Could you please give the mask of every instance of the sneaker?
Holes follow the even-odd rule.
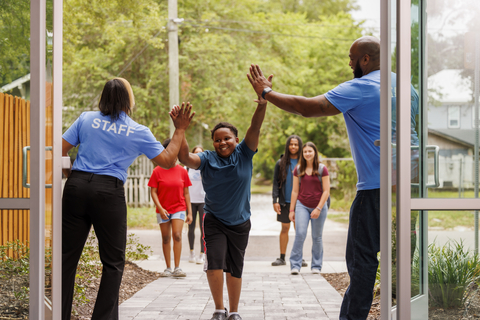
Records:
[[[228,315],[228,313],[226,309],[226,307],[224,312],[215,312],[210,320],[226,320]]]
[[[204,253],[201,253],[199,257],[196,260],[196,264],[204,264],[205,262],[205,257]]]
[[[168,277],[172,276],[172,272],[171,268],[166,268],[161,274],[160,272],[160,277]]]
[[[176,268],[175,269],[172,274],[173,277],[186,277],[186,273],[182,271],[182,269],[178,267]]]
[[[242,320],[242,319],[239,314],[233,314],[229,316],[227,320]]]
[[[277,266],[286,265],[286,261],[280,258],[278,258],[273,262],[270,264],[273,266]]]
[[[299,274],[299,270],[297,269],[291,269],[291,274],[294,275],[298,275]]]
[[[190,251],[189,261],[190,263],[194,263],[196,262],[195,258],[195,254],[194,251]]]
[[[308,264],[303,258],[302,260],[302,267],[307,267],[308,265]]]
[[[313,274],[320,274],[321,271],[318,269],[314,268],[311,270]]]

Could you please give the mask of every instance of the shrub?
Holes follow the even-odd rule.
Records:
[[[444,309],[462,307],[471,292],[468,288],[479,278],[480,264],[478,254],[472,254],[465,250],[463,241],[455,242],[448,242],[444,247],[439,247],[432,243],[428,248],[429,257],[428,266],[428,274],[430,305],[440,307]]]

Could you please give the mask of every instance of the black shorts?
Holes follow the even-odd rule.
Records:
[[[206,261],[204,265],[204,271],[211,270],[217,270],[221,269],[225,272],[231,273],[232,277],[241,278],[243,270],[245,252],[248,242],[249,234],[251,227],[250,220],[238,225],[232,226],[225,225],[212,214],[205,213],[204,222],[204,241],[205,245]]]
[[[281,213],[279,216],[277,213],[277,221],[281,222],[282,223],[289,223],[291,222],[289,218],[289,211],[290,205],[291,204],[287,203],[284,205],[280,205],[281,209]]]

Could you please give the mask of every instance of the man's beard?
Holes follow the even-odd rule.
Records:
[[[354,69],[354,78],[361,78],[364,74],[363,75],[363,71],[360,67],[359,61],[357,61],[357,62]]]

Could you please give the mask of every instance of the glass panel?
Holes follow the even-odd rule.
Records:
[[[478,194],[475,190],[475,185],[478,185],[478,161],[475,161],[475,152],[478,148],[478,130],[475,125],[475,110],[478,106],[478,93],[475,89],[479,82],[478,61],[480,47],[477,43],[480,39],[478,20],[480,16],[477,4],[471,1],[430,1],[428,9],[428,19],[426,25],[426,31],[428,39],[427,48],[427,85],[428,89],[426,133],[429,145],[439,146],[438,158],[429,155],[428,164],[429,169],[428,178],[433,186],[428,189],[428,198],[478,198]],[[434,174],[438,174],[438,184],[432,183]],[[439,170],[433,170],[436,165]]]
[[[53,243],[52,224],[53,217],[52,207],[53,199],[51,186],[53,181],[52,177],[53,169],[53,153],[52,149],[53,143],[53,82],[52,78],[53,54],[53,0],[46,0],[46,77],[45,82],[46,96],[46,102],[45,106],[46,110],[45,117],[46,124],[45,131],[45,148],[46,152],[45,156],[46,160],[45,175],[46,182],[45,197],[45,315],[44,319],[52,319],[52,293],[51,289],[52,279],[52,247]]]
[[[24,162],[23,147],[30,145],[30,5],[30,0],[7,1],[0,6],[0,154],[0,198],[30,198],[30,191],[22,185],[23,172],[29,170],[29,154]],[[28,262],[30,233],[30,210],[4,210],[0,210],[0,306],[0,318],[29,318],[29,266]]]
[[[429,299],[429,319],[466,319],[475,318],[480,310],[479,306],[480,298],[477,291],[478,274],[480,269],[480,263],[479,256],[474,253],[475,246],[474,217],[475,213],[471,211],[428,211],[428,277]]]

